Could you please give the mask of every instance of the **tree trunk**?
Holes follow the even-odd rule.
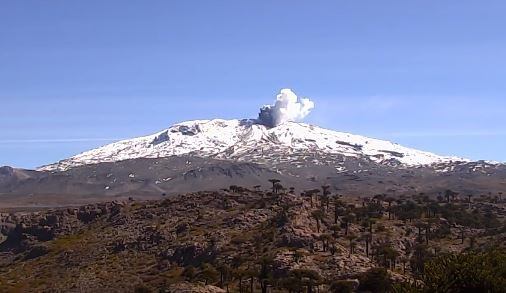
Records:
[[[267,293],[267,284],[265,280],[262,280],[261,283],[261,287],[262,293]]]

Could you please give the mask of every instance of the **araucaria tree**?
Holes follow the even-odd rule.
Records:
[[[317,226],[317,232],[320,233],[320,228],[321,222],[324,217],[324,214],[322,210],[316,210],[311,213],[311,216],[315,219]]]
[[[281,182],[280,181],[279,179],[269,179],[269,182],[272,183],[272,191],[275,195],[277,192],[277,187],[276,185]]]

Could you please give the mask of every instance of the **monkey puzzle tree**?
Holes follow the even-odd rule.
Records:
[[[270,179],[268,180],[271,184],[272,182],[272,191],[275,195],[277,193],[276,184],[281,182],[280,181],[279,179]]]
[[[330,193],[330,185],[323,185],[322,188],[322,200],[321,204],[323,208],[324,205],[328,211],[329,208],[330,198],[331,191]]]
[[[400,258],[400,261],[402,264],[403,273],[406,274],[406,264],[409,260],[410,259],[406,256],[404,256]]]
[[[425,236],[426,243],[428,246],[429,242],[431,228],[431,224],[428,220],[425,224],[424,222]]]
[[[446,191],[445,189],[444,195],[446,199],[447,203],[450,203],[450,199],[452,200],[456,199],[455,198],[458,194],[458,193],[453,191],[449,189],[447,189]]]
[[[339,237],[339,232],[341,231],[341,227],[338,225],[333,225],[330,227],[331,233],[332,231],[332,235],[336,241]]]
[[[423,273],[424,271],[424,266],[427,260],[428,260],[433,256],[431,252],[429,251],[427,246],[423,244],[416,244],[413,248],[413,253],[410,259],[410,264],[411,270],[414,274],[419,275]]]
[[[218,280],[220,274],[219,273],[211,264],[205,263],[202,266],[202,268],[200,274],[200,278],[204,281],[206,285],[214,283]]]
[[[462,225],[459,229],[461,241],[461,244],[464,244],[465,238],[465,229]]]
[[[319,194],[319,190],[317,189],[313,189],[311,190],[305,190],[303,194],[304,196],[309,197],[311,206],[312,208],[314,207],[314,203],[313,196],[317,194],[318,192]]]
[[[275,183],[274,186],[274,192],[275,194],[279,194],[279,192],[281,192],[285,190],[286,190],[283,185],[278,182],[279,183]]]
[[[339,219],[340,214],[343,212],[343,207],[344,205],[342,201],[336,196],[334,198],[334,224],[337,224]]]
[[[355,214],[353,213],[349,213],[342,217],[343,223],[345,230],[345,235],[348,235],[349,227],[350,223],[355,219]]]
[[[312,212],[311,215],[316,221],[317,227],[317,232],[320,233],[320,224],[324,217],[324,214],[322,210],[316,210]]]
[[[395,269],[396,263],[399,256],[399,252],[394,248],[391,246],[390,245],[386,251],[385,251],[387,259],[388,259],[391,269]]]
[[[319,202],[321,206],[320,190],[318,189],[312,189],[308,191],[311,196],[314,196],[315,200],[315,203],[317,206]]]
[[[476,236],[472,236],[470,237],[469,238],[469,249],[472,250],[475,248],[476,244]]]
[[[336,245],[337,243],[336,239],[333,239],[329,240],[329,250],[331,254],[331,255],[335,255],[335,254],[338,250],[337,246]]]
[[[473,194],[469,194],[467,195],[468,199],[468,208],[470,211],[471,207],[471,199],[473,196]]]
[[[355,243],[356,242],[354,242],[357,237],[357,236],[351,233],[346,236],[347,240],[348,238],[349,244],[349,256],[350,256],[354,253]]]
[[[430,202],[428,207],[429,217],[437,217],[438,210],[441,208],[437,202]]]
[[[232,277],[232,272],[233,274],[232,268],[226,263],[220,263],[218,266],[218,270],[220,274],[220,281],[219,283],[221,288],[227,287],[227,291],[229,291],[228,288],[230,282]]]
[[[388,219],[391,220],[392,208],[392,204],[395,200],[395,199],[391,197],[387,197],[385,200],[388,204]]]
[[[254,267],[248,266],[246,270],[245,271],[245,277],[250,279],[249,280],[250,292],[254,292],[254,283],[255,277],[259,276],[257,271]]]
[[[429,240],[431,237],[431,232],[432,226],[438,222],[438,219],[428,218],[425,224],[425,229],[426,243],[428,246]]]
[[[299,281],[302,287],[306,287],[307,289],[306,293],[312,293],[315,286],[319,286],[321,279],[321,277],[318,272],[314,271],[315,270],[303,269],[297,269],[290,271],[289,276],[290,279],[297,280]]]
[[[247,271],[247,270],[241,267],[239,267],[233,269],[232,274],[233,278],[237,280],[238,281],[239,293],[243,293],[243,280],[248,276]]]
[[[361,238],[365,243],[365,249],[366,255],[368,258],[369,254],[369,248],[370,244],[372,241],[372,233],[364,233]]]
[[[326,196],[329,196],[331,194],[330,189],[330,185],[325,185],[321,186],[322,188],[322,194]]]
[[[421,221],[416,221],[414,225],[418,230],[418,237],[422,238],[421,237],[422,233],[422,229],[426,228],[425,227],[425,224]]]
[[[274,260],[271,256],[265,256],[260,259],[260,269],[258,273],[258,278],[260,282],[262,293],[266,293],[267,292],[267,288],[269,284],[269,281],[272,277],[272,267]]]
[[[323,250],[323,252],[326,252],[328,249],[330,241],[333,239],[331,235],[329,234],[323,234],[319,237],[322,242]]]

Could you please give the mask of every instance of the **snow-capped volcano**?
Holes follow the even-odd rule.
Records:
[[[262,162],[267,156],[272,160],[282,160],[295,154],[325,154],[366,159],[381,164],[395,164],[407,166],[427,165],[457,161],[468,161],[461,158],[439,156],[432,153],[415,150],[390,142],[347,133],[333,131],[302,123],[290,122],[285,122],[275,127],[267,127],[254,120],[216,120],[197,120],[178,123],[163,131],[147,136],[121,141],[91,150],[54,164],[41,167],[40,170],[65,170],[73,167],[104,162],[112,162],[138,158],[154,158],[185,155],[242,161]]]

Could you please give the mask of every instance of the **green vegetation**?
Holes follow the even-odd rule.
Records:
[[[424,270],[419,279],[416,283],[405,283],[395,285],[395,292],[405,292],[436,293],[443,292],[447,293],[470,292],[488,292],[493,293],[505,292],[506,284],[506,251],[502,249],[497,249],[484,252],[474,252],[458,254],[449,254],[436,257],[426,262],[424,266]]]

